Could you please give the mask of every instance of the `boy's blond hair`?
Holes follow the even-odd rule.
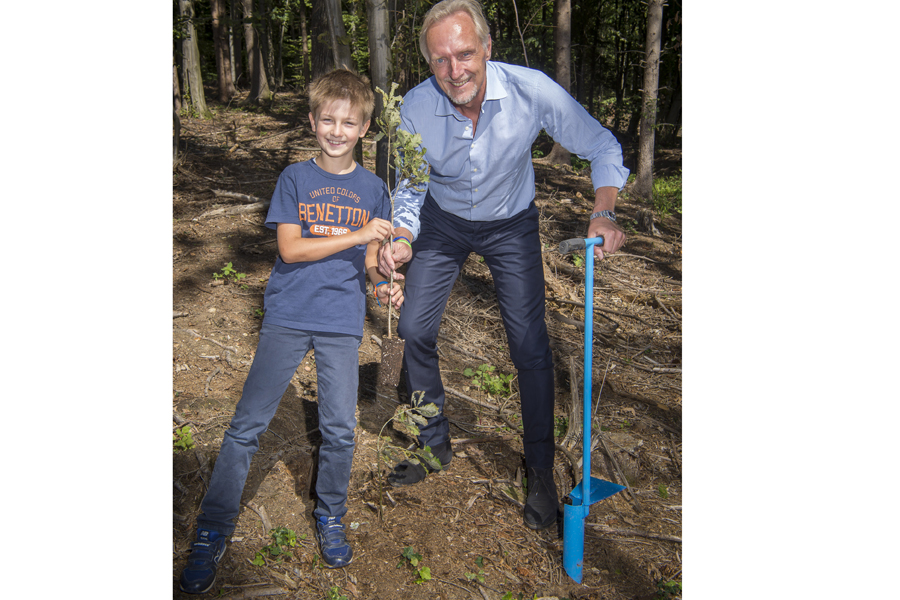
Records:
[[[370,120],[374,109],[375,100],[369,79],[363,75],[357,74],[345,69],[338,68],[316,79],[309,85],[309,95],[310,111],[314,116],[318,117],[320,107],[334,100],[348,100],[352,108],[361,112],[363,123]]]

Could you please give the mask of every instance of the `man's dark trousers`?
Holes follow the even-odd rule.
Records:
[[[517,370],[524,429],[523,441],[526,465],[532,468],[552,468],[555,447],[553,434],[554,384],[553,364],[545,320],[545,292],[537,207],[532,202],[527,209],[506,219],[495,221],[468,221],[443,211],[428,194],[420,214],[420,233],[412,245],[413,256],[406,273],[405,299],[398,325],[398,335],[405,340],[404,364],[408,392],[424,390],[424,402],[435,402],[442,412],[421,429],[419,443],[433,447],[449,440],[449,423],[443,413],[445,396],[440,374],[436,342],[442,315],[453,286],[463,264],[471,252],[482,255],[492,274],[513,363]]]

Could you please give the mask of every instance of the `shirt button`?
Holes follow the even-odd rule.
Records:
[[[473,168],[472,170],[473,172],[477,172],[478,170],[477,168]]]
[[[476,189],[475,187],[474,192],[478,192],[479,191],[477,187]]]

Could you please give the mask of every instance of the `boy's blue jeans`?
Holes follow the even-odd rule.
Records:
[[[319,427],[323,440],[319,453],[315,516],[343,516],[346,512],[346,501],[354,447],[355,412],[358,392],[359,356],[361,337],[290,329],[265,323],[261,326],[259,346],[229,428],[225,433],[198,519],[198,527],[231,536],[235,527],[233,520],[240,512],[240,501],[252,458],[259,447],[259,438],[266,430],[297,368],[310,349],[314,349],[318,384],[318,407]]]

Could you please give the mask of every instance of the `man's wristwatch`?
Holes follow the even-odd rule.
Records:
[[[593,220],[599,217],[606,217],[614,223],[616,222],[616,216],[614,211],[605,210],[594,213],[590,216],[590,220]]]

